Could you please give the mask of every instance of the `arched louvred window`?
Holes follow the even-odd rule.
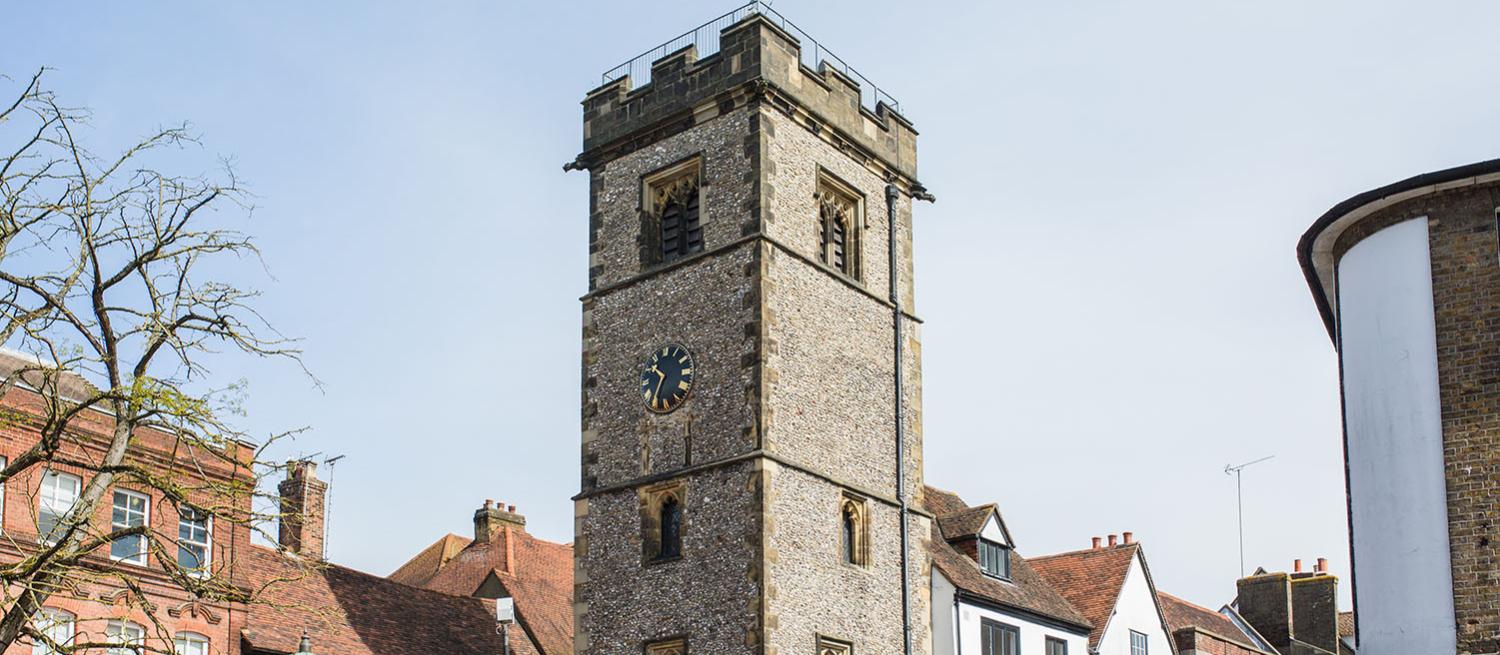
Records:
[[[860,280],[859,259],[859,218],[861,203],[858,196],[845,189],[843,185],[830,179],[820,179],[820,187],[817,194],[819,209],[818,223],[819,239],[819,258],[825,265],[854,280]]]
[[[660,541],[659,558],[673,558],[681,555],[681,506],[675,497],[668,496],[662,501],[659,513]]]
[[[847,275],[849,272],[847,252],[847,242],[848,232],[844,216],[836,212],[830,218],[830,223],[829,227],[830,235],[829,253],[830,265]]]
[[[703,239],[699,216],[699,201],[696,179],[676,183],[666,194],[666,199],[660,209],[660,238],[663,262],[668,262],[703,250]]]

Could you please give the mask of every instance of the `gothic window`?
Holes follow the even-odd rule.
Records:
[[[644,559],[647,564],[677,559],[682,556],[684,524],[683,487],[679,481],[644,490],[642,497],[642,538]]]
[[[816,195],[818,202],[818,229],[819,257],[821,262],[849,278],[857,280],[861,279],[860,262],[860,234],[862,226],[862,199],[852,188],[826,175],[820,175]]]
[[[700,215],[700,159],[695,157],[648,176],[644,183],[643,229],[649,246],[643,254],[647,265],[667,263],[703,250],[704,246]]]
[[[835,639],[819,635],[817,638],[817,647],[816,651],[817,655],[853,655],[853,648],[850,642]]]
[[[679,502],[673,497],[668,497],[662,502],[659,512],[661,538],[659,558],[679,557],[681,553],[681,508]]]
[[[687,647],[685,638],[678,637],[647,643],[644,648],[645,655],[687,655]]]
[[[868,560],[868,525],[865,502],[861,499],[846,496],[842,500],[840,510],[840,528],[841,556],[845,563],[864,567]]]

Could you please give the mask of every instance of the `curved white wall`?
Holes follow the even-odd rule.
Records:
[[[1456,642],[1444,478],[1440,404],[1427,218],[1417,218],[1387,227],[1359,242],[1341,258],[1337,272],[1340,352],[1343,374],[1356,602],[1359,615],[1361,655],[1400,655],[1456,652]]]

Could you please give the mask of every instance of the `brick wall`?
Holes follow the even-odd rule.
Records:
[[[69,574],[69,588],[48,598],[43,607],[65,611],[75,617],[75,639],[102,639],[110,620],[125,620],[146,628],[149,635],[158,621],[171,635],[183,630],[207,637],[217,652],[237,652],[238,640],[234,635],[243,623],[244,609],[221,603],[197,601],[163,573],[156,553],[149,551],[143,564],[110,561],[107,546],[85,561],[102,570],[117,568],[136,581],[153,606],[146,608],[129,602],[121,587],[104,575]],[[222,484],[234,478],[248,479],[247,472],[218,457],[198,456],[173,447],[173,440],[152,430],[137,430],[135,443],[125,462],[160,472],[176,470],[174,482],[189,490],[188,501],[204,506],[221,505],[225,500],[204,491],[207,481]],[[36,504],[44,470],[36,466],[5,482],[0,507],[0,561],[14,562],[35,550],[38,539]],[[13,389],[0,400],[7,419],[0,423],[0,453],[9,461],[36,444],[39,435],[28,417],[40,414],[39,397],[27,390]],[[113,423],[103,413],[85,412],[75,422],[72,434],[81,439],[66,441],[58,459],[99,459]],[[148,496],[148,520],[153,540],[171,556],[178,531],[176,505],[153,489],[122,481],[115,486]],[[215,526],[210,568],[223,575],[232,560],[234,543],[249,543],[249,527],[227,523]],[[112,492],[107,492],[91,516],[92,530],[103,533],[111,524]],[[93,474],[79,467],[55,462],[50,468],[79,476],[86,487]],[[4,655],[25,655],[32,652],[30,644],[16,643]],[[248,496],[242,498],[246,510],[250,500]]]
[[[1496,540],[1500,538],[1500,250],[1497,246],[1496,207],[1500,205],[1500,184],[1444,190],[1403,201],[1371,215],[1341,235],[1333,253],[1338,257],[1363,238],[1387,226],[1416,217],[1428,218],[1439,374],[1449,531],[1458,640],[1460,653],[1487,654],[1500,653],[1500,558],[1496,554]]]

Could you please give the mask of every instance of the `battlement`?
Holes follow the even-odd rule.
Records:
[[[580,159],[585,164],[601,151],[646,142],[676,133],[740,104],[746,97],[763,99],[786,112],[800,114],[800,121],[814,130],[831,129],[850,149],[880,160],[886,168],[912,179],[916,179],[915,128],[900,113],[896,101],[766,6],[755,1],[605,73],[606,82],[584,98],[584,154]],[[636,87],[633,80],[645,78],[644,83]]]

